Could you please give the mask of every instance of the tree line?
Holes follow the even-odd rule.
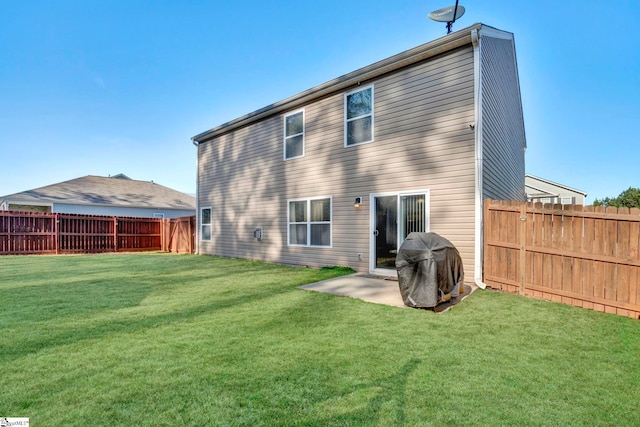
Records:
[[[640,188],[629,187],[628,189],[623,191],[618,196],[613,198],[607,197],[600,199],[595,199],[593,203],[594,206],[604,206],[635,208],[640,208]]]

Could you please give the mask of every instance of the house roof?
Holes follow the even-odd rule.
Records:
[[[454,49],[472,43],[472,34],[484,29],[489,29],[493,32],[511,36],[513,34],[492,28],[480,23],[470,26],[372,64],[327,82],[228,122],[201,133],[191,138],[195,145],[255,122],[272,115],[297,108],[312,101],[363,83],[377,77],[424,60],[434,56]]]
[[[562,184],[557,183],[550,180],[539,177],[529,174],[525,174],[525,179],[529,178],[560,188],[564,189],[568,191],[575,192],[581,194],[586,197],[588,193],[581,190],[575,189]],[[545,190],[541,190],[537,187],[529,183],[525,182],[525,186],[529,187],[533,189],[543,191],[546,193],[549,193]]]
[[[529,184],[525,184],[525,193],[526,191],[528,197],[540,198],[547,197],[558,197],[560,193],[552,193],[548,191],[534,186]]]
[[[90,175],[46,186],[22,192],[0,197],[0,200],[6,200],[13,204],[24,203],[50,203],[80,205],[93,205],[121,207],[177,209],[195,209],[195,197],[152,182],[146,181],[133,180],[122,174],[111,177],[103,177]]]

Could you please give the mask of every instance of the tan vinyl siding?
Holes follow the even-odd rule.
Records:
[[[461,252],[468,281],[473,278],[474,235],[474,132],[468,127],[474,121],[473,52],[470,45],[361,84],[374,86],[374,142],[344,148],[344,93],[357,87],[352,87],[305,105],[305,157],[283,161],[283,118],[289,111],[275,115],[198,145],[199,167],[199,206],[212,206],[212,241],[199,243],[201,253],[257,259],[281,263],[312,266],[347,265],[359,271],[369,271],[370,193],[428,189],[430,193],[430,229],[451,240]],[[287,199],[332,196],[332,248],[287,246]],[[253,229],[264,227],[263,241],[253,239]],[[354,209],[353,203],[356,196],[363,197],[361,209]]]
[[[481,36],[481,69],[483,165],[483,198],[525,201],[524,184],[525,167],[524,150],[526,146],[524,125],[513,40]]]

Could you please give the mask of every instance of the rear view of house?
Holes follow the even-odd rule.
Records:
[[[412,231],[433,231],[455,244],[462,257],[467,280],[481,280],[482,242],[482,202],[484,198],[524,200],[524,152],[526,145],[513,34],[477,24],[375,63],[192,137],[197,149],[198,253],[310,266],[345,265],[362,272],[395,276],[395,255],[404,238]]]

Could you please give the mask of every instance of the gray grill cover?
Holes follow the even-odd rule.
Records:
[[[404,302],[408,307],[428,308],[435,307],[448,293],[452,297],[457,297],[462,286],[463,288],[464,274],[462,261],[458,251],[451,242],[435,233],[425,233],[413,232],[408,235],[398,252],[396,258],[396,266],[400,291]]]

